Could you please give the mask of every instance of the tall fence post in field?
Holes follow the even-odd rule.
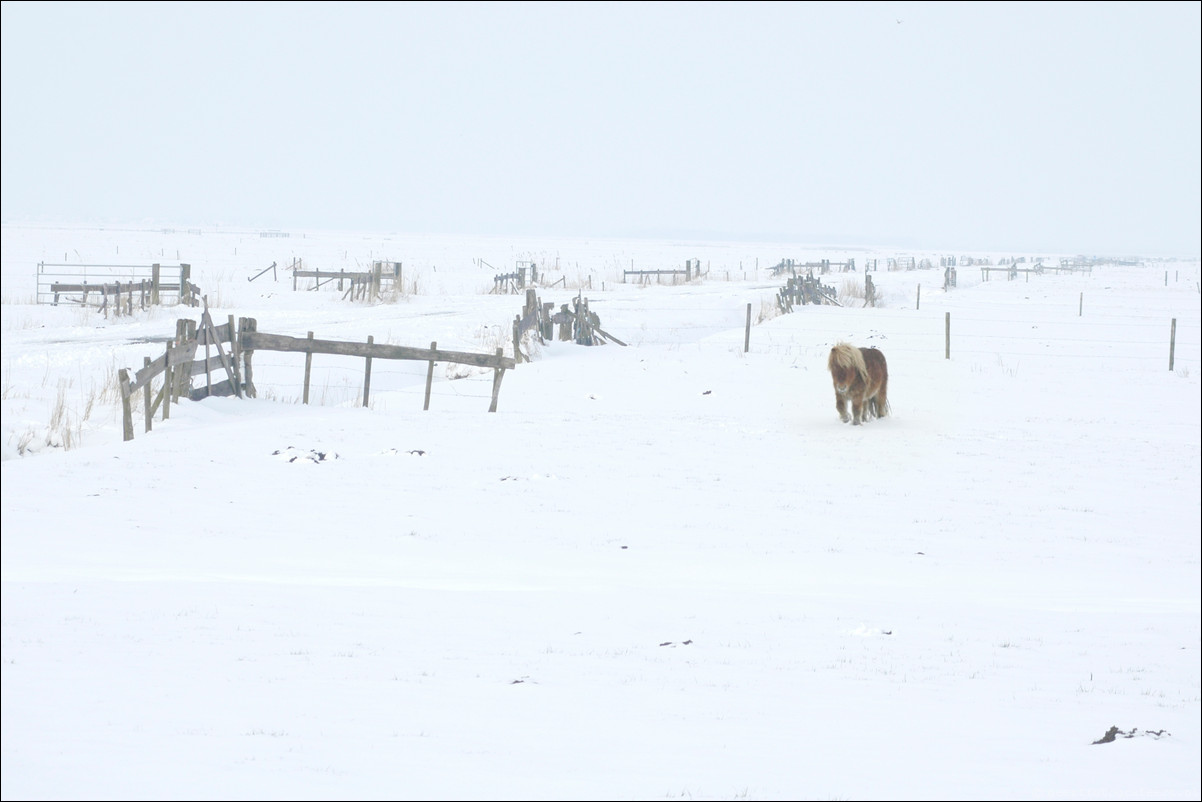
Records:
[[[369,402],[369,398],[371,374],[371,370],[372,358],[369,354],[365,359],[365,373],[363,393],[363,406],[368,408]],[[374,337],[369,335],[367,339],[367,344],[370,348],[374,341]]]
[[[192,295],[190,279],[190,264],[181,263],[180,268],[180,301],[181,305],[194,306]]]
[[[433,377],[435,364],[435,360],[431,357],[428,366],[425,389],[425,393],[423,410],[428,410],[430,401]],[[432,341],[430,347],[431,352],[437,351],[437,345],[436,341]]]
[[[232,373],[235,385],[235,395],[239,398],[243,397],[240,363],[240,347],[235,326],[235,318],[231,313],[227,318],[227,324],[230,341],[230,347],[232,366]]]
[[[122,405],[123,441],[130,441],[134,439],[131,404],[130,397],[131,396],[129,374],[127,368],[121,368],[118,373],[119,379],[119,388],[121,397]]]
[[[238,337],[239,342],[238,351],[242,356],[246,394],[248,398],[255,398],[257,394],[253,382],[253,366],[252,362],[254,350],[244,350],[242,346],[244,334],[257,332],[257,320],[253,318],[240,318]]]
[[[165,366],[163,377],[162,397],[163,421],[169,420],[172,389],[175,375],[175,369],[172,364],[171,357],[174,345],[174,342],[168,342],[164,356]]]
[[[521,315],[516,315],[512,327],[512,336],[515,362],[522,362],[523,356],[520,351],[521,327]]]
[[[1083,290],[1079,297],[1079,317],[1082,316],[1083,306]]]
[[[751,325],[752,305],[749,301],[747,305],[746,314],[745,334],[744,349],[744,353],[749,352],[749,342]]]
[[[160,302],[160,275],[161,269],[160,264],[156,263],[152,265],[152,269],[151,303],[157,306]]]
[[[1169,371],[1172,372],[1174,368],[1175,344],[1176,318],[1173,318],[1171,324],[1170,346],[1169,365]]]
[[[920,310],[921,290],[921,284],[917,284],[916,306],[916,310]]]
[[[945,312],[945,359],[950,360],[950,312]]]
[[[153,412],[152,401],[151,382],[148,378],[144,390],[144,406],[145,426],[144,431],[149,433],[152,429]],[[144,357],[144,370],[149,372],[152,360],[148,357]]]
[[[303,402],[306,406],[309,402],[310,392],[311,364],[312,365],[313,352],[311,346],[306,352],[303,392]],[[310,340],[314,339],[314,331],[309,331],[306,337]]]
[[[489,412],[495,412],[497,408],[499,392],[504,373],[504,367],[499,367],[494,370],[494,378],[492,390],[492,394]],[[495,354],[499,361],[503,356],[503,348],[498,347]]]

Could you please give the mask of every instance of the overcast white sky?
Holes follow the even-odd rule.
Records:
[[[1200,3],[1064,3],[55,3],[3,2],[2,209],[4,221],[136,222],[498,235],[747,237],[849,244],[1193,256],[1201,251]]]

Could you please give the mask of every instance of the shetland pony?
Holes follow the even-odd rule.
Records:
[[[832,348],[828,360],[828,369],[831,374],[836,397],[836,409],[842,421],[858,425],[874,417],[884,417],[888,412],[887,389],[888,376],[886,360],[881,351],[875,348],[859,348],[841,341]],[[847,410],[847,401],[851,401],[851,415]]]

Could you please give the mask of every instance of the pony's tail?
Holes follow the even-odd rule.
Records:
[[[888,375],[886,374],[882,381],[876,396],[876,410],[878,417],[884,417],[888,414],[890,409],[887,396]]]

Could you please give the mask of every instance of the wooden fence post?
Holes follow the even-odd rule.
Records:
[[[241,318],[239,324],[239,351],[242,355],[245,379],[246,393],[248,398],[256,398],[257,392],[253,383],[253,371],[252,358],[255,351],[242,349],[242,334],[257,331],[257,320],[252,318]]]
[[[520,348],[520,333],[521,315],[516,316],[512,326],[512,337],[515,363],[520,363],[523,358]]]
[[[175,343],[168,343],[164,358],[165,364],[164,377],[164,381],[162,389],[162,395],[163,421],[169,420],[172,389],[174,385],[175,377],[175,369],[171,363],[171,358]]]
[[[504,368],[498,368],[494,370],[494,377],[490,407],[488,412],[495,412],[497,408],[500,385],[504,374]],[[503,356],[503,349],[499,347],[496,350],[496,357],[500,360]]]
[[[190,306],[194,305],[191,293],[190,276],[190,264],[180,264],[180,300],[182,305],[186,301],[186,305]]]
[[[371,372],[372,358],[369,354],[365,359],[365,374],[363,392],[363,406],[368,407],[369,403],[369,399]],[[374,341],[374,337],[369,335],[367,339],[368,346],[372,345]]]
[[[744,347],[744,353],[749,352],[749,342],[751,326],[752,305],[749,301],[746,310],[745,338]]]
[[[153,410],[152,407],[152,394],[151,389],[152,381],[148,377],[144,390],[144,412],[145,422],[144,431],[149,433],[152,429]],[[144,369],[149,368],[152,360],[148,357],[144,357]]]
[[[950,312],[945,312],[945,359],[950,359]]]
[[[920,310],[921,288],[921,284],[917,284],[916,306],[916,310]]]
[[[241,373],[239,365],[240,357],[238,340],[234,322],[234,317],[231,313],[227,319],[227,325],[230,341],[230,359],[232,363],[232,371],[234,383],[234,389],[236,397],[242,398],[242,388]]]
[[[119,371],[119,386],[122,404],[123,440],[130,441],[134,439],[131,404],[130,397],[131,393],[130,388],[129,374],[127,368],[121,368]]]
[[[1169,367],[1169,371],[1172,372],[1174,368],[1175,344],[1176,318],[1173,318],[1171,324],[1170,344]]]
[[[433,358],[429,361],[425,389],[425,393],[423,410],[425,411],[429,409],[430,398],[431,394],[433,376],[435,364],[435,360]],[[437,345],[436,341],[432,341],[430,347],[432,352],[437,350]]]
[[[310,389],[311,369],[313,354],[311,346],[306,352],[305,368],[303,390],[303,402],[306,406],[309,402]],[[311,341],[314,337],[314,331],[309,331],[306,336]]]
[[[1083,290],[1079,297],[1079,318],[1082,314],[1083,308]]]
[[[159,305],[160,301],[160,276],[161,268],[160,264],[156,263],[152,265],[151,293],[150,302],[153,305]]]

